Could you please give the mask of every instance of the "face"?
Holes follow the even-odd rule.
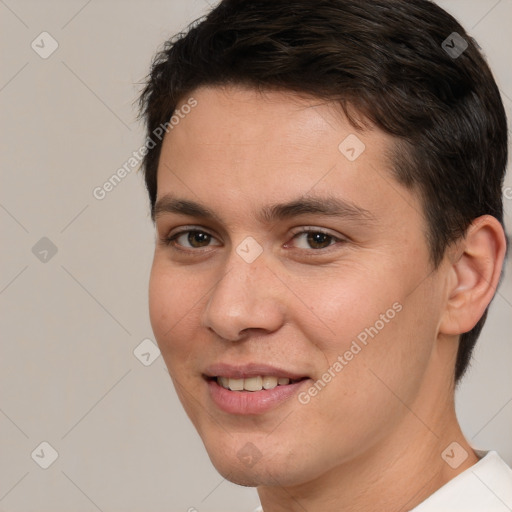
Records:
[[[150,316],[154,333],[182,404],[201,437],[215,467],[227,479],[243,485],[292,485],[310,482],[345,464],[353,463],[391,443],[407,410],[401,402],[412,403],[426,394],[432,349],[444,299],[439,273],[432,273],[425,237],[425,225],[418,197],[393,179],[387,155],[394,141],[376,128],[357,133],[335,106],[288,93],[214,87],[197,89],[192,95],[197,103],[165,137],[159,162],[156,219],[157,240],[150,282]]]

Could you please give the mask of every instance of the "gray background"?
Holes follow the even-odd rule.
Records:
[[[134,169],[101,201],[91,194],[137,151],[145,138],[132,104],[157,46],[209,8],[205,0],[127,1],[46,1],[0,0],[1,76],[0,80],[2,185],[0,191],[0,220],[2,236],[0,287],[1,328],[0,377],[0,510],[7,512],[54,511],[186,511],[193,506],[199,511],[251,511],[259,503],[255,490],[240,488],[220,478],[210,463],[198,436],[182,411],[160,356],[147,367],[132,353],[145,338],[153,339],[147,311],[147,289],[154,239],[141,173]],[[495,300],[471,370],[457,394],[457,408],[465,434],[477,448],[496,449],[512,465],[512,348],[511,341],[512,285],[509,273]],[[458,17],[483,48],[495,72],[509,116],[512,112],[511,30],[512,0],[446,0],[438,2]],[[51,40],[37,36],[47,30],[60,46],[45,60],[30,47],[34,39],[40,53],[51,49]],[[38,465],[50,461],[50,449],[38,446],[46,440],[59,454],[48,470]],[[508,232],[511,225],[512,201],[506,200]],[[58,250],[54,256],[47,241],[38,242],[46,236]],[[152,351],[141,360],[154,359]],[[512,187],[510,172],[506,186]]]

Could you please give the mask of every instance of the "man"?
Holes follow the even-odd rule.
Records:
[[[512,471],[495,452],[476,452],[463,436],[455,414],[453,390],[465,371],[499,281],[506,250],[501,191],[507,158],[507,125],[503,106],[492,74],[471,38],[451,16],[427,0],[224,0],[202,21],[171,41],[155,59],[141,102],[150,138],[163,127],[168,133],[146,153],[144,167],[157,239],[150,284],[150,315],[154,332],[181,401],[219,472],[233,483],[257,487],[264,511],[503,511],[512,509]]]

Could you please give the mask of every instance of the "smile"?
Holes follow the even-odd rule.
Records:
[[[275,388],[278,386],[285,386],[299,381],[303,379],[292,380],[286,377],[268,376],[252,376],[248,378],[232,378],[220,376],[216,378],[217,383],[225,389],[233,391],[246,391],[253,392],[265,390],[270,390]]]

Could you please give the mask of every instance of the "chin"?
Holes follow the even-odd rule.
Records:
[[[211,458],[212,463],[221,476],[233,483],[241,486],[250,487],[269,486],[282,485],[281,472],[276,470],[270,464],[268,469],[263,463],[259,463],[252,468],[244,466],[237,460],[233,461],[227,460],[216,460]]]
[[[266,445],[260,452],[251,441],[243,442],[240,449],[238,448],[239,442],[234,435],[229,446],[216,443],[205,444],[210,460],[220,475],[235,484],[248,487],[271,486],[292,486],[299,485],[315,478],[314,471],[310,464],[305,466],[303,461],[308,459],[305,455],[299,454],[297,450],[293,450],[283,445],[280,451],[279,447]]]
[[[263,478],[258,474],[253,471],[249,470],[232,470],[231,472],[227,472],[220,471],[218,467],[216,468],[220,475],[230,482],[240,486],[249,487],[255,488],[264,485],[270,485],[265,481],[269,479]]]

